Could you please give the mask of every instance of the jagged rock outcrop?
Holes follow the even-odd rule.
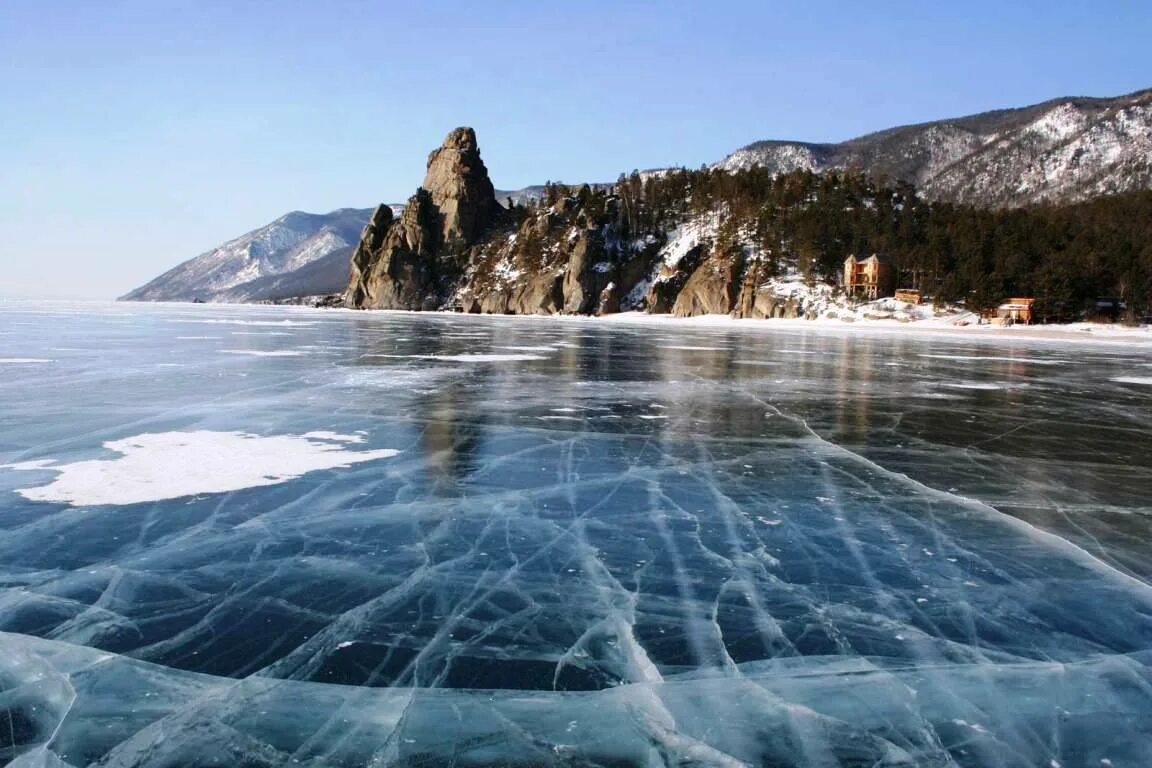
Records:
[[[436,289],[434,278],[435,245],[438,238],[436,213],[427,192],[421,188],[408,202],[399,219],[393,219],[390,208],[383,205],[377,208],[370,223],[365,229],[353,257],[346,301],[350,306],[401,309],[434,308]]]
[[[442,146],[429,155],[424,183],[408,201],[399,219],[392,220],[384,205],[377,209],[372,221],[365,229],[354,255],[344,302],[348,307],[416,310],[438,308],[447,299],[466,261],[469,250],[505,213],[497,202],[494,189],[480,154],[473,128],[461,127],[450,132]]]
[[[656,278],[652,283],[645,297],[645,303],[649,312],[661,314],[672,312],[680,293],[699,268],[707,253],[705,245],[699,244],[692,247],[680,258],[660,268]]]
[[[803,309],[796,298],[778,296],[773,291],[762,263],[749,265],[739,284],[739,291],[731,314],[736,318],[757,319],[779,318],[792,319],[799,317]]]
[[[677,296],[672,308],[672,314],[679,317],[687,317],[709,314],[730,314],[734,308],[743,277],[744,261],[741,253],[721,252],[712,255],[707,262],[696,269],[687,280]]]
[[[428,191],[438,212],[441,242],[449,245],[457,243],[471,244],[476,242],[503,210],[497,201],[494,188],[480,154],[474,130],[469,127],[459,127],[448,134],[441,147],[430,153],[423,188]]]

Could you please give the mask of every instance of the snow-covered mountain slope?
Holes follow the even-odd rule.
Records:
[[[168,300],[243,301],[266,297],[253,295],[268,286],[271,279],[283,277],[304,269],[338,251],[348,251],[357,241],[373,209],[340,209],[327,214],[291,213],[181,264],[121,298],[125,300],[158,301]],[[343,278],[347,277],[346,263]]]
[[[734,152],[716,165],[731,170],[761,165],[779,174],[805,168],[817,172],[833,169],[858,168],[872,175],[912,181],[929,198],[996,207],[1015,206],[1043,202],[1074,202],[1105,194],[1152,187],[1152,89],[1114,98],[1064,98],[1028,107],[890,129],[836,144],[771,141],[757,142]]]
[[[303,297],[314,297],[341,293],[348,283],[351,256],[354,249],[353,244],[337,248],[290,272],[264,276],[214,294],[214,301],[238,303],[247,302],[281,301]]]
[[[346,286],[351,254],[373,210],[345,208],[326,214],[313,214],[295,211],[180,264],[144,285],[122,296],[121,301],[181,301],[236,302],[276,300],[341,292]],[[542,198],[545,186],[537,186],[497,192],[497,200],[503,203],[510,198],[519,205]],[[398,216],[404,205],[391,204],[394,214]]]

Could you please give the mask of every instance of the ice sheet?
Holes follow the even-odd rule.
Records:
[[[747,329],[738,323],[703,325],[580,321],[232,307],[113,306],[64,311],[58,307],[0,315],[11,356],[36,357],[51,346],[77,349],[45,368],[11,365],[0,378],[0,758],[18,765],[607,766],[1146,766],[1151,749],[1152,541],[1152,388],[1123,381],[1152,363],[1147,348],[1062,343],[1056,355],[1044,343]],[[175,339],[172,330],[187,321],[291,327],[292,336],[246,336],[245,344],[262,353],[308,348],[308,356],[224,355],[236,338]],[[84,506],[26,498],[96,463],[103,474],[82,493],[162,487],[166,493]],[[471,365],[455,358],[515,353],[541,358]],[[190,482],[198,472],[214,483],[237,477],[232,491]]]

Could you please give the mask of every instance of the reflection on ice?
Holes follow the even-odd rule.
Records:
[[[1008,349],[922,339],[690,329],[654,347],[651,327],[534,320],[223,308],[139,308],[167,320],[299,324],[290,338],[248,337],[262,353],[309,346],[310,356],[283,360],[219,355],[224,339],[191,339],[178,348],[181,370],[157,369],[174,355],[166,329],[93,313],[64,328],[102,355],[61,358],[52,380],[21,367],[0,384],[0,758],[16,765],[609,766],[1140,766],[1152,752],[1152,512],[1146,493],[1152,458],[1152,390],[1118,381],[1148,362],[1146,348],[1061,350],[1059,366],[1043,345]],[[56,503],[91,492],[83,509],[35,499],[56,486]],[[56,316],[37,332],[46,340],[63,332]],[[491,355],[499,365],[463,365]]]

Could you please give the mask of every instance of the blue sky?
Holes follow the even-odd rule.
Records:
[[[547,180],[610,180],[633,168],[712,163],[739,146],[768,137],[832,142],[890,126],[1027,104],[1063,95],[1116,95],[1152,86],[1152,4],[1143,0],[910,2],[681,2],[429,2],[182,0],[4,0],[0,13],[0,295],[115,297],[191,256],[295,209],[317,211],[403,201],[421,181],[427,154],[455,125],[473,125],[497,187],[513,188]]]

